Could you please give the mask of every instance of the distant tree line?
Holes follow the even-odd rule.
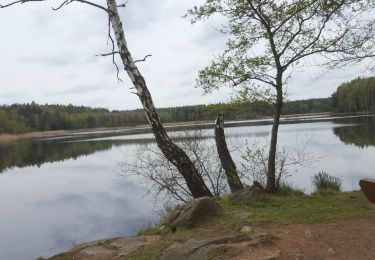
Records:
[[[140,125],[147,123],[143,110],[139,109],[126,111],[113,111],[103,108],[92,108],[84,106],[62,105],[40,105],[33,102],[26,104],[16,104],[8,106],[0,106],[0,133],[11,133],[15,134],[36,131],[58,130],[63,129],[68,130],[88,128],[107,127],[120,127]],[[273,109],[272,105],[263,101],[258,101],[251,103],[236,103],[188,106],[161,108],[158,111],[162,121],[166,123],[197,121],[213,121],[216,117],[217,112],[221,110],[225,111],[226,120],[237,120],[252,119],[264,116],[272,115]],[[331,110],[331,102],[329,98],[315,99],[292,101],[286,103],[283,110],[284,114],[298,114],[303,113],[326,112]]]
[[[332,103],[334,111],[339,112],[354,112],[375,111],[375,77],[371,77],[367,78],[358,78],[346,83],[342,84],[338,87],[337,91],[333,93],[332,98]]]

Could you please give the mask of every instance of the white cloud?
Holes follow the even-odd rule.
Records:
[[[50,0],[45,3],[26,4],[0,10],[0,39],[0,104],[18,103],[35,101],[41,103],[69,103],[114,109],[130,109],[140,107],[139,99],[129,91],[130,84],[125,74],[121,73],[124,83],[118,84],[116,78],[116,72],[109,57],[94,57],[99,53],[109,52],[111,47],[107,45],[107,18],[103,11],[76,3],[55,12],[50,9],[51,4],[58,5],[59,1]],[[154,55],[139,66],[145,77],[155,102],[160,107],[228,101],[230,90],[226,89],[203,97],[202,90],[194,88],[197,72],[210,62],[214,54],[218,54],[224,47],[225,38],[212,28],[220,22],[216,20],[191,25],[188,19],[181,18],[189,8],[203,0],[186,1],[168,0],[132,0],[126,9],[121,11],[129,46],[135,59],[142,58],[147,54]],[[305,72],[295,73],[293,79],[289,81],[290,99],[329,96],[338,84],[361,74],[360,67],[349,71],[330,74],[316,80],[310,79],[309,75],[315,73],[311,68]],[[103,0],[95,1],[104,4]]]

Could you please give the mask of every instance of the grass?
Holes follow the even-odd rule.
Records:
[[[284,196],[301,196],[305,195],[304,190],[299,188],[297,188],[293,186],[290,184],[283,182],[285,183],[281,183],[279,188],[277,192],[277,195]]]
[[[342,179],[338,177],[334,176],[322,171],[323,172],[316,173],[312,178],[312,183],[315,189],[315,193],[317,193],[321,195],[332,195],[341,191],[341,189]]]
[[[228,199],[224,199],[221,203],[224,209],[226,217],[228,221],[236,221],[234,212],[249,212],[253,213],[246,219],[246,222],[263,222],[286,223],[319,222],[333,220],[356,218],[371,217],[375,217],[375,206],[369,203],[361,192],[346,192],[337,194],[330,196],[322,196],[318,194],[310,196],[288,196],[266,195],[257,200],[253,200],[244,205],[238,205],[234,204]]]

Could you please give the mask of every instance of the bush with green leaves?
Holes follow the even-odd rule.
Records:
[[[315,191],[315,193],[324,194],[328,194],[332,193],[339,192],[341,191],[342,179],[339,177],[328,174],[327,172],[322,171],[317,173],[312,177],[312,183],[314,187]]]

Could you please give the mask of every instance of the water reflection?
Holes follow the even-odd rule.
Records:
[[[349,122],[356,125],[349,126],[337,127],[333,128],[333,132],[338,138],[339,136],[340,141],[346,144],[352,144],[357,146],[363,148],[370,146],[375,146],[375,117],[365,117],[351,118],[350,120],[346,119],[340,121]]]
[[[134,155],[141,144],[154,141],[150,133],[138,133],[133,135],[123,135],[92,137],[75,136],[74,140],[56,139],[10,144],[0,146],[0,211],[0,259],[31,259],[41,256],[49,256],[72,247],[81,242],[109,237],[133,235],[142,227],[148,224],[153,218],[153,198],[143,196],[146,192],[141,179],[133,178],[120,178],[115,171],[115,166],[119,161],[128,160]],[[280,146],[292,150],[299,146],[297,139],[313,137],[307,151],[319,156],[324,156],[313,169],[307,168],[295,173],[295,169],[291,169],[292,176],[287,181],[311,193],[311,184],[310,177],[316,172],[322,170],[343,178],[343,190],[359,189],[358,182],[360,178],[373,176],[375,149],[375,116],[356,118],[332,118],[323,122],[310,120],[304,123],[294,124],[290,123],[281,125],[279,134]],[[236,141],[238,147],[242,147],[255,141],[268,142],[271,125],[254,125],[242,127],[227,127],[226,132],[229,143]],[[203,139],[214,137],[212,128],[203,131]],[[240,163],[240,154],[233,152],[236,163]],[[176,132],[171,136],[178,137]]]
[[[15,168],[4,172],[0,177],[0,259],[10,259],[15,260],[34,259],[40,256],[49,256],[70,248],[82,242],[109,237],[133,235],[140,229],[153,220],[153,200],[144,198],[145,191],[137,178],[119,178],[114,169],[114,165],[125,156],[129,157],[136,149],[136,145],[128,145],[125,151],[118,147],[81,157],[77,160],[72,159],[51,163],[46,163],[38,167]]]
[[[8,169],[15,167],[23,168],[29,166],[36,166],[40,167],[43,163],[52,162],[63,161],[70,158],[76,159],[81,156],[92,154],[98,151],[105,151],[110,149],[114,146],[119,146],[122,142],[104,141],[80,142],[67,142],[45,141],[36,141],[32,142],[27,142],[4,145],[0,146],[0,173]]]
[[[40,140],[34,141],[16,143],[4,145],[0,145],[0,173],[15,167],[22,168],[30,166],[35,166],[39,167],[44,163],[64,161],[70,159],[76,159],[81,156],[86,156],[101,151],[105,151],[124,145],[153,143],[155,138],[150,134],[138,134],[136,135],[129,135],[113,137],[107,137],[84,140],[68,141],[57,139]],[[177,141],[183,138],[180,134],[172,134]],[[199,138],[204,139],[212,138],[214,136],[206,135]]]

